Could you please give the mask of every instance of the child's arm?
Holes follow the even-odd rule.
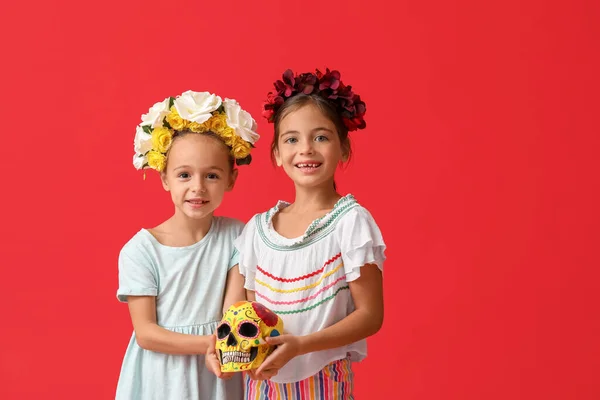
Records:
[[[238,301],[245,300],[246,298],[246,293],[244,287],[244,277],[239,272],[239,266],[235,265],[228,272],[222,311],[224,315],[229,307]],[[232,377],[234,373],[225,373],[221,372],[219,360],[217,358],[215,346],[216,336],[212,334],[206,353],[205,366],[218,377],[222,379],[228,379]]]
[[[225,290],[225,294],[222,311],[224,315],[228,308],[233,304],[239,301],[246,300],[246,292],[244,288],[244,276],[240,274],[238,265],[236,265],[230,269],[227,276],[227,281]]]
[[[256,371],[259,376],[265,370],[280,369],[291,359],[296,356],[312,352],[344,346],[358,341],[374,334],[381,328],[383,320],[383,300],[382,275],[377,265],[367,264],[361,268],[361,273],[360,277],[349,283],[351,293],[355,306],[355,310],[339,322],[321,331],[304,336],[296,336],[285,334],[278,337],[267,338],[267,343],[279,346]]]
[[[144,349],[156,352],[171,354],[205,354],[209,344],[210,336],[189,335],[170,331],[159,326],[156,320],[156,299],[152,296],[128,296],[127,300],[132,321],[138,345]]]

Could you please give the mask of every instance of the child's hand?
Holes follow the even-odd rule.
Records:
[[[219,378],[224,380],[228,380],[232,377],[234,373],[225,373],[221,371],[220,363],[217,357],[215,345],[216,341],[216,338],[213,334],[209,339],[209,343],[205,357],[205,367]]]
[[[267,343],[271,345],[278,346],[265,360],[256,372],[256,376],[264,376],[268,375],[273,376],[277,374],[277,371],[287,364],[290,360],[300,354],[300,349],[301,345],[300,340],[297,336],[286,334],[279,336],[266,338]]]
[[[273,369],[267,369],[269,370],[265,370],[261,373],[258,373],[257,370],[250,370],[246,371],[251,379],[254,380],[267,380],[271,378],[276,375],[277,375],[278,371],[279,370]]]

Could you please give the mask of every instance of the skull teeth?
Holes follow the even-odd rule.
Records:
[[[252,360],[250,360],[251,356],[250,352],[249,352],[230,351],[232,352],[223,352],[222,355],[222,364],[226,364],[231,362],[242,363],[248,363]]]

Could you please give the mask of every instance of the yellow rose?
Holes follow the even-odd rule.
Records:
[[[151,138],[152,142],[152,148],[157,151],[161,153],[166,153],[170,147],[172,142],[173,134],[169,129],[162,127],[156,127],[152,132]]]
[[[147,155],[148,165],[152,168],[160,172],[164,170],[166,162],[166,156],[161,153],[157,151],[153,150],[150,150]]]
[[[238,138],[232,128],[226,127],[226,128],[218,132],[217,133],[228,146],[232,147],[233,144],[236,143],[236,138]]]
[[[188,129],[193,132],[198,133],[203,133],[209,130],[209,129],[206,125],[206,123],[189,122]]]
[[[171,108],[171,112],[167,115],[166,119],[169,124],[174,130],[181,131],[187,128],[188,123],[189,122],[180,117],[180,116],[174,106]]]
[[[209,120],[210,124],[210,130],[214,132],[215,133],[219,133],[225,129],[227,128],[226,118],[226,114],[216,114]]]
[[[250,144],[242,139],[240,138],[241,139],[235,141],[233,144],[231,152],[235,159],[241,159],[246,157],[250,154],[251,148]]]

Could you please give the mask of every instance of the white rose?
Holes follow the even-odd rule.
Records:
[[[134,141],[134,149],[136,153],[146,154],[148,151],[152,149],[151,135],[145,132],[141,126],[136,127],[136,133]]]
[[[169,114],[169,97],[161,102],[156,103],[152,106],[147,114],[142,115],[142,122],[140,125],[144,126],[147,125],[151,125],[152,129],[158,126],[162,126],[162,123],[165,116]]]
[[[201,123],[205,122],[211,117],[213,112],[221,106],[222,101],[219,96],[206,92],[200,92],[186,91],[174,100],[174,105],[178,113],[183,119],[194,122]]]
[[[241,109],[241,107],[236,100],[226,98],[223,103],[226,114],[226,121],[228,126],[235,130],[236,134],[249,143],[253,144],[261,137],[256,133],[257,125],[255,121],[249,113]]]
[[[147,157],[137,153],[133,155],[133,164],[136,169],[140,170],[147,161]]]

